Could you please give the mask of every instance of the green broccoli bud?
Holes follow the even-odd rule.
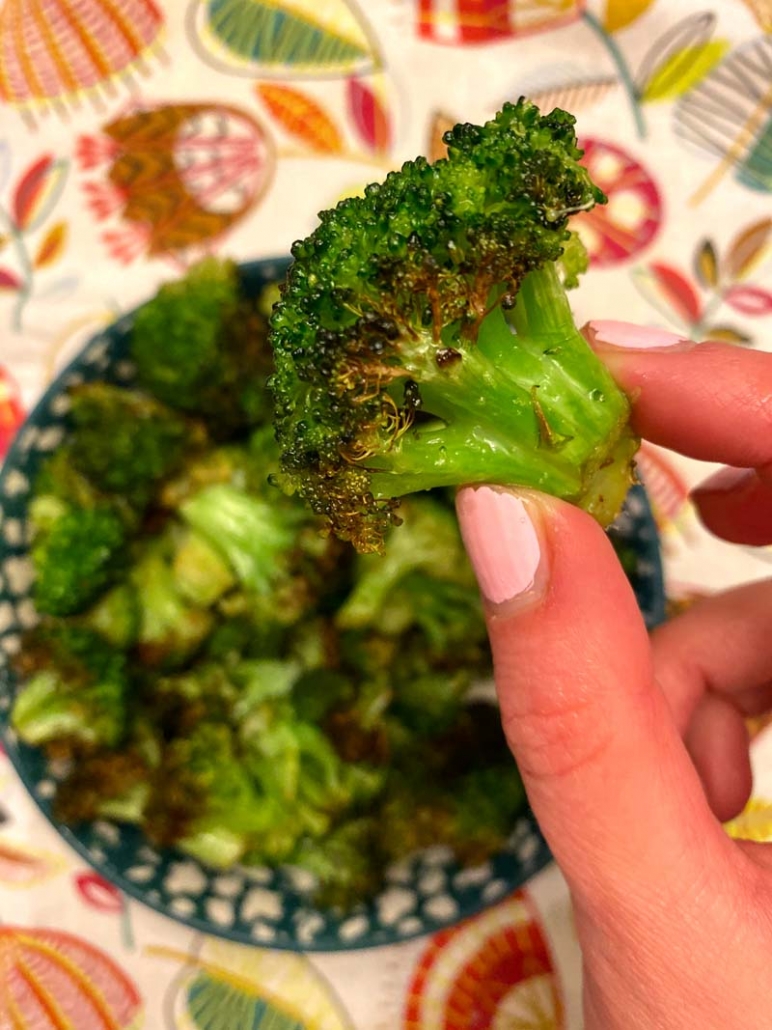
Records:
[[[214,626],[215,617],[211,611],[189,603],[181,593],[168,557],[168,538],[154,541],[131,569],[130,580],[140,600],[140,623],[137,644],[137,654],[143,663],[152,667],[173,668],[184,664],[200,650]]]
[[[125,656],[111,647],[101,636],[83,628],[65,625],[42,626],[30,634],[16,666],[23,681],[12,708],[11,723],[21,739],[32,747],[57,743],[65,746],[108,747],[117,745],[124,735],[126,724],[128,681]]]
[[[230,484],[222,483],[204,488],[181,505],[180,514],[183,520],[226,560],[238,582],[244,588],[246,611],[251,607],[255,616],[286,625],[292,624],[313,608],[316,598],[322,589],[322,567],[313,559],[318,534],[316,527],[307,527],[311,515],[301,506],[288,502],[278,492],[275,498],[264,499]]]
[[[168,744],[152,782],[152,789],[143,824],[151,840],[159,846],[176,846],[216,867],[227,867],[238,861],[250,845],[251,836],[264,829],[266,818],[260,796],[241,759],[233,732],[225,723],[203,721],[194,727],[185,738],[177,738]]]
[[[72,404],[71,414],[72,428],[69,443],[74,466],[102,491],[127,495],[138,508],[144,507],[158,483],[177,469],[187,451],[204,445],[205,434],[201,427],[181,416],[150,396],[103,382],[91,382],[71,390]]]
[[[570,215],[606,200],[580,164],[572,116],[558,110],[542,117],[534,105],[520,99],[483,126],[459,125],[447,134],[448,158],[431,165],[421,157],[323,215],[313,235],[293,246],[294,261],[270,323],[277,370],[270,381],[276,402],[275,425],[283,451],[282,486],[297,491],[340,537],[351,540],[360,551],[381,551],[385,530],[396,521],[399,498],[416,491],[474,483],[517,484],[542,490],[579,504],[607,525],[615,516],[631,482],[631,464],[638,443],[629,427],[630,403],[575,327],[559,272],[571,285],[583,261],[566,227]]]
[[[139,632],[140,620],[140,605],[135,589],[128,583],[121,583],[109,590],[98,599],[94,606],[79,617],[78,623],[98,633],[114,647],[123,650],[129,650],[135,643]]]
[[[220,552],[198,533],[185,528],[180,534],[175,543],[173,559],[173,573],[179,592],[185,600],[204,608],[211,606],[236,585],[236,579],[229,565]]]
[[[137,825],[141,823],[149,797],[151,768],[141,756],[132,750],[98,752],[82,756],[59,787],[54,804],[55,817],[70,826],[98,819],[106,819]]]
[[[208,257],[189,270],[183,279],[164,284],[153,299],[136,312],[131,339],[131,355],[136,364],[141,385],[170,407],[202,417],[218,437],[225,438],[238,429],[270,419],[270,396],[265,385],[272,365],[266,323],[255,302],[242,294],[237,267],[233,262]]]
[[[290,519],[280,505],[271,504],[226,484],[207,487],[182,504],[180,513],[185,522],[199,533],[226,557],[238,580],[242,585],[258,594],[270,594],[276,582],[285,574],[289,555],[294,547],[296,527],[303,516],[302,510]]]
[[[312,724],[319,724],[334,709],[347,708],[354,700],[356,692],[351,679],[339,671],[322,667],[310,669],[299,676],[293,685],[292,692],[293,705],[299,719]]]
[[[344,909],[374,894],[382,883],[384,868],[379,851],[379,837],[383,829],[374,818],[361,817],[343,823],[321,840],[303,840],[292,858],[293,865],[311,872],[317,878],[316,901],[322,906]]]
[[[501,764],[473,770],[460,777],[453,790],[452,818],[448,828],[448,840],[460,861],[470,864],[482,862],[504,847],[513,830],[518,815],[525,805],[525,790],[514,763],[507,761]]]
[[[127,560],[127,530],[121,519],[110,506],[91,509],[72,509],[64,511],[34,543],[31,552],[36,577],[33,590],[36,607],[40,613],[55,616],[66,616],[82,612],[124,571]]]
[[[489,650],[484,648],[487,637],[482,606],[478,590],[475,586],[433,578],[418,571],[405,577],[388,600],[381,613],[380,630],[388,634],[399,634],[412,628],[420,631],[422,646],[436,658],[453,655],[456,663],[463,662],[466,666],[479,667],[482,660],[490,661]]]
[[[403,528],[387,536],[382,556],[371,554],[359,555],[355,564],[353,589],[336,614],[336,624],[343,629],[360,629],[368,626],[384,628],[383,619],[386,614],[394,623],[391,632],[401,633],[420,616],[420,606],[404,605],[405,591],[401,592],[398,603],[394,601],[394,593],[406,579],[422,572],[432,581],[441,581],[466,585],[477,595],[474,577],[463,547],[456,520],[453,511],[432,497],[414,497],[406,501],[402,508]]]

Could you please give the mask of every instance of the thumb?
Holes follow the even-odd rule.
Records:
[[[681,897],[706,860],[714,864],[718,851],[729,857],[731,845],[710,811],[696,773],[682,743],[665,698],[656,685],[647,634],[632,591],[606,535],[593,519],[574,507],[536,493],[503,491],[485,486],[460,490],[457,506],[462,532],[485,602],[503,724],[522,775],[535,816],[572,890],[589,904],[634,895],[663,904],[668,886]]]

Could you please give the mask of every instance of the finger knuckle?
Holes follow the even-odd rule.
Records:
[[[613,734],[609,726],[594,716],[595,707],[588,699],[576,698],[569,701],[545,701],[508,711],[504,719],[504,729],[522,774],[530,780],[560,780],[572,778],[601,762],[611,744]]]

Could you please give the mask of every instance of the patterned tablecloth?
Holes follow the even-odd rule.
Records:
[[[755,347],[772,347],[772,0],[285,0],[0,0],[0,456],[45,383],[92,333],[206,252],[247,258],[281,254],[312,227],[316,212],[417,153],[438,156],[444,129],[458,119],[478,120],[524,92],[546,107],[562,104],[576,113],[587,162],[611,201],[579,222],[593,265],[575,300],[577,316],[631,319]],[[580,1026],[580,965],[564,883],[553,868],[516,895],[455,929],[395,947],[311,958],[229,945],[197,935],[127,899],[78,862],[34,808],[0,754],[0,1027],[19,1027],[1,984],[24,968],[41,1001],[35,1030],[63,1027],[343,1030],[571,1030]],[[731,547],[706,537],[688,504],[688,488],[709,469],[646,445],[640,460],[662,530],[670,596],[679,600],[768,574],[772,552]],[[738,822],[747,836],[772,838],[772,733],[760,732],[754,744],[755,798]]]

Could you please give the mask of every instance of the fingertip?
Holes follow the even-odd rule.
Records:
[[[655,327],[650,327],[619,320],[591,320],[580,330],[592,347],[598,352],[639,351],[674,349],[682,351],[697,345],[683,335]]]
[[[772,542],[772,485],[765,474],[763,479],[757,470],[727,466],[720,470],[695,488],[690,495],[701,523],[714,535],[729,542],[757,547],[767,545]]]
[[[456,505],[462,537],[489,614],[494,616],[505,617],[525,608],[538,604],[543,598],[547,589],[550,566],[547,527],[549,502],[532,491],[502,488],[497,486],[479,485],[462,488],[457,494]]]

